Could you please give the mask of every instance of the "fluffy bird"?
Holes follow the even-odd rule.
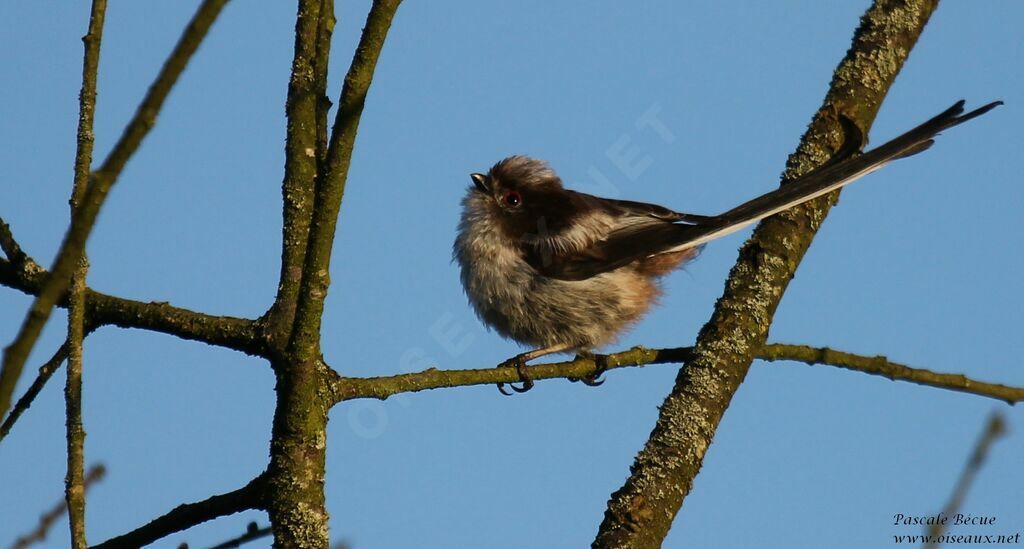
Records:
[[[533,386],[524,369],[525,362],[552,353],[573,351],[586,354],[613,341],[652,307],[661,291],[659,279],[697,256],[703,244],[737,231],[764,218],[843,187],[897,159],[926,150],[940,131],[976,118],[1002,103],[996,101],[963,115],[963,100],[935,117],[880,146],[858,155],[865,142],[862,131],[852,121],[840,116],[845,135],[843,146],[827,164],[770,192],[715,216],[682,213],[654,204],[598,197],[564,188],[561,180],[546,162],[524,156],[512,156],[495,163],[486,174],[473,173],[465,198],[453,254],[461,269],[461,283],[478,318],[501,335],[533,348],[502,363],[517,368],[523,387],[512,387],[521,393]]]

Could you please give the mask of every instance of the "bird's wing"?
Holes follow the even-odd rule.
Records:
[[[660,206],[638,202],[604,199],[576,192],[576,200],[599,201],[600,207],[615,220],[603,238],[580,240],[580,245],[556,249],[548,246],[524,245],[524,257],[541,275],[563,280],[582,280],[619,268],[639,259],[660,253],[677,252],[700,246],[709,241],[730,234],[769,216],[840,188],[882,167],[893,160],[912,155],[927,149],[938,132],[981,115],[1002,103],[994,102],[961,116],[964,102],[960,101],[942,113],[904,134],[864,154],[854,155],[864,144],[863,134],[852,121],[841,117],[845,134],[844,145],[831,160],[819,168],[776,189],[717,216],[703,216],[676,212]]]
[[[677,248],[694,239],[700,226],[672,222],[650,217],[648,222],[634,221],[610,232],[607,237],[582,248],[566,250],[557,250],[542,246],[524,246],[524,259],[543,276],[563,280],[583,280],[619,268],[639,259]]]
[[[601,198],[585,195],[597,200],[606,211],[614,216],[632,218],[651,218],[664,221],[691,224],[697,224],[708,221],[712,217],[674,211],[659,205],[635,201]]]

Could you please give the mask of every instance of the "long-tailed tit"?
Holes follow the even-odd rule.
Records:
[[[472,306],[482,321],[505,337],[535,348],[505,362],[518,368],[526,390],[531,385],[522,368],[525,362],[547,354],[568,351],[586,352],[610,343],[646,313],[661,293],[659,279],[697,256],[703,244],[748,226],[764,218],[840,188],[893,161],[926,150],[939,132],[986,113],[1002,102],[993,102],[964,115],[962,100],[944,112],[891,141],[862,154],[857,154],[864,145],[863,133],[852,121],[840,116],[845,134],[844,145],[827,164],[770,192],[716,216],[685,214],[655,204],[602,198],[566,189],[548,163],[523,156],[512,156],[498,162],[486,174],[474,173],[463,203],[463,210],[453,254],[461,269],[461,282]]]

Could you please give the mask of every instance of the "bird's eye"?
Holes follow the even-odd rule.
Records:
[[[504,194],[501,199],[502,203],[507,206],[511,208],[516,208],[520,206],[522,202],[521,196],[518,192],[514,191],[509,191]]]

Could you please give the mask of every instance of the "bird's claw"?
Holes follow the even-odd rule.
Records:
[[[534,380],[527,374],[525,362],[521,357],[518,356],[501,363],[500,367],[511,367],[515,368],[521,382],[521,386],[517,386],[513,383],[507,383],[508,387],[512,389],[515,393],[525,393],[534,387]],[[497,386],[499,392],[506,396],[513,396],[513,394],[505,390],[506,383],[498,381]]]
[[[592,387],[602,386],[606,379],[602,379],[603,375],[607,369],[607,356],[588,353],[581,353],[576,355],[576,359],[592,359],[595,363],[595,371],[593,374],[579,378],[570,378],[570,381],[577,381],[581,382],[585,385]]]

